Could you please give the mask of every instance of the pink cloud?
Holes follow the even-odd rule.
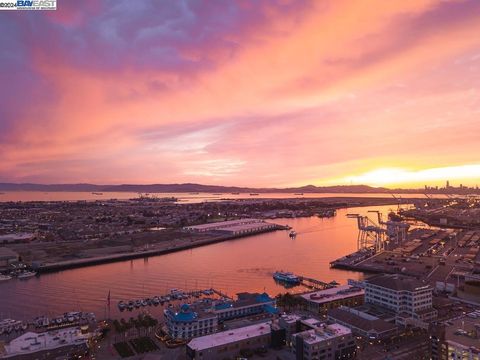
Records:
[[[204,6],[186,1],[172,3],[92,2],[84,6],[69,4],[51,15],[23,14],[0,14],[0,33],[5,55],[0,58],[2,84],[10,84],[0,90],[0,181],[175,182],[189,181],[268,186],[295,184],[329,178],[339,178],[351,171],[361,172],[391,164],[419,167],[456,165],[475,161],[478,108],[479,60],[474,56],[480,52],[480,27],[475,17],[479,4],[474,1],[455,2],[406,1],[399,4],[385,3],[371,10],[358,2],[320,4],[290,1],[249,2],[209,2]],[[44,34],[48,41],[38,41],[38,33]]]

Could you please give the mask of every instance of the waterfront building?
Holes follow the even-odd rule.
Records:
[[[213,333],[217,331],[218,323],[224,321],[263,313],[276,314],[275,300],[271,298],[265,293],[261,294],[257,293],[239,293],[237,301],[214,301],[207,299],[198,302],[191,305],[184,304],[177,308],[169,308],[164,311],[165,321],[165,325],[170,336],[177,339],[188,339]]]
[[[199,336],[211,334],[216,332],[218,328],[218,319],[217,315],[199,306],[195,307],[183,303],[178,311],[171,308],[164,310],[165,323],[168,333],[172,338],[184,340]]]
[[[5,247],[0,247],[0,269],[5,268],[9,268],[7,267],[11,264],[19,261],[19,254],[9,248]]]
[[[44,358],[47,352],[55,349],[66,348],[70,354],[79,350],[84,353],[88,352],[87,343],[93,334],[85,331],[78,327],[71,327],[58,330],[39,333],[31,332],[27,332],[11,341],[3,346],[0,346],[0,358],[24,359],[31,358]],[[59,358],[69,354],[61,354],[61,350],[56,351]]]
[[[187,359],[194,360],[210,360],[223,359],[238,356],[242,350],[252,350],[260,348],[268,348],[272,340],[272,330],[270,321],[248,326],[221,332],[215,334],[194,338],[187,344],[186,349]]]
[[[23,243],[27,243],[35,239],[35,234],[33,233],[10,233],[12,234],[8,234],[0,235],[0,244]]]
[[[218,317],[219,321],[223,321],[267,312],[273,314],[277,313],[277,309],[275,307],[275,300],[265,293],[237,293],[237,301],[227,301],[217,302],[214,304],[213,311]]]
[[[365,290],[365,303],[381,307],[391,310],[396,314],[396,324],[406,325],[408,324],[425,327],[427,323],[435,319],[437,315],[437,311],[432,306],[432,298],[433,288],[429,285],[413,278],[396,274],[388,274],[371,277],[366,281]]]
[[[260,232],[269,230],[273,230],[277,228],[276,224],[266,222],[261,219],[254,219],[248,218],[246,219],[242,219],[210,223],[198,225],[184,227],[183,229],[190,232],[201,233],[214,231],[220,233],[227,235],[242,235],[252,233]]]
[[[316,328],[298,333],[293,335],[293,346],[292,350],[297,360],[337,359],[354,359],[356,355],[356,347],[354,338],[350,329],[339,324],[332,324],[328,325],[324,324]]]
[[[478,319],[480,318],[480,311],[476,311],[465,316],[448,321],[445,323],[434,325],[430,335],[431,343],[431,360],[446,360],[450,359],[457,360],[480,360],[480,324]]]
[[[336,308],[340,306],[357,306],[363,304],[365,292],[363,288],[349,285],[343,285],[327,289],[313,292],[300,295],[304,302],[307,310],[319,314],[325,314],[328,309]]]
[[[344,306],[342,306],[336,309],[332,309],[328,311],[328,320],[335,323],[338,323],[351,329],[354,335],[362,336],[369,339],[386,339],[394,335],[398,332],[398,327],[394,324],[362,311]]]

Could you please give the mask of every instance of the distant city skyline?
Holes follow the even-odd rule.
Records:
[[[395,3],[382,1],[367,7],[363,1],[309,1],[145,2],[88,0],[80,2],[59,1],[55,11],[0,11],[0,81],[5,85],[0,88],[0,182],[123,184],[182,183],[259,187],[362,185],[406,188],[449,185],[474,187],[480,183],[479,143],[480,125],[480,42],[479,1],[404,1]]]

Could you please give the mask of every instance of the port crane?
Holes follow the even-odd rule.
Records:
[[[406,241],[407,237],[408,230],[410,226],[410,224],[399,221],[387,220],[389,221],[383,221],[383,217],[381,212],[377,210],[369,210],[368,213],[377,213],[378,225],[386,227],[387,243],[393,243],[398,245]]]
[[[397,214],[400,210],[400,208],[401,200],[402,200],[400,196],[397,197],[393,194],[390,195],[397,201]]]
[[[381,225],[376,223],[368,217],[357,214],[347,214],[347,218],[353,218],[357,219],[357,224],[359,231],[357,242],[358,250],[362,249],[373,248],[376,253],[384,249],[386,243],[385,238],[386,231]]]

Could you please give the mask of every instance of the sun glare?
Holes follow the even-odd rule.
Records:
[[[339,180],[340,183],[347,184],[363,184],[375,186],[410,185],[408,186],[425,184],[429,185],[443,183],[447,180],[454,180],[465,185],[476,185],[480,180],[480,165],[464,165],[457,166],[434,168],[419,170],[413,170],[401,168],[382,168],[373,170],[362,174],[349,176]]]

